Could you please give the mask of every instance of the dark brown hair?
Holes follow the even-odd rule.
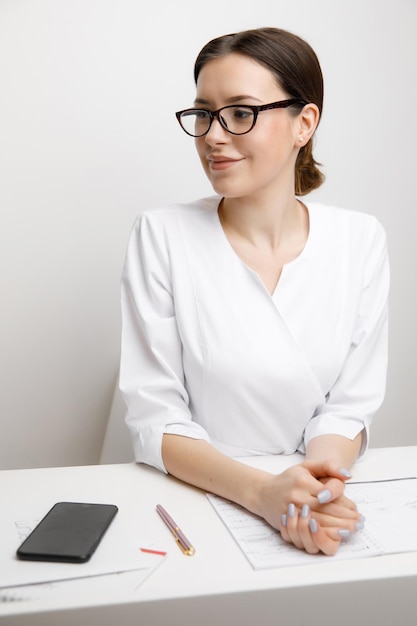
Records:
[[[233,53],[244,55],[256,61],[264,66],[274,74],[279,85],[285,91],[289,98],[297,98],[317,105],[321,116],[323,105],[323,78],[318,58],[309,44],[299,37],[287,31],[270,27],[266,27],[227,35],[213,39],[204,46],[197,57],[194,68],[194,77],[196,84],[201,69],[209,61]],[[312,139],[300,149],[295,166],[295,195],[304,195],[317,188],[324,182],[324,176],[318,168],[312,153]]]

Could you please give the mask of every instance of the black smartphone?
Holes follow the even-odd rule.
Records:
[[[18,558],[27,560],[82,563],[88,561],[96,549],[118,510],[117,506],[108,504],[96,504],[72,502],[60,502],[55,504],[24,541],[17,550]]]

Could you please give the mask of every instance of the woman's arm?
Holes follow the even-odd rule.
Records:
[[[326,460],[335,462],[338,467],[350,468],[356,460],[359,454],[361,448],[362,432],[352,440],[340,435],[323,435],[313,438],[308,444],[306,450],[306,461],[319,461]]]
[[[341,539],[337,533],[337,528],[353,532],[360,517],[353,504],[348,499],[343,497],[343,481],[346,477],[340,473],[336,464],[328,461],[311,460],[303,464],[297,465],[277,475],[248,466],[222,454],[207,442],[186,437],[165,434],[163,438],[162,453],[164,464],[168,472],[183,481],[232,501],[263,518],[272,526],[282,531],[285,539],[310,552],[322,551],[327,554],[332,554],[336,551]],[[304,508],[313,511],[318,508],[325,512],[327,507],[331,507],[332,528],[328,532],[319,520],[316,533],[312,533],[307,526],[311,516],[304,516],[298,525],[298,514]],[[331,476],[335,479],[332,483],[332,502],[320,505],[317,497],[325,488],[319,478]],[[287,515],[289,505],[293,505],[297,514],[297,528],[293,528],[295,520],[290,520],[289,528],[290,536],[282,525],[283,515]]]
[[[326,402],[316,408],[315,414],[307,425],[304,432],[304,442],[307,458],[323,458],[322,454],[335,454],[338,462],[346,458],[344,467],[348,467],[357,457],[365,453],[368,443],[368,433],[373,414],[379,409],[384,397],[387,371],[388,349],[388,300],[390,275],[385,233],[380,224],[374,220],[368,230],[367,246],[363,263],[361,291],[357,306],[356,320],[352,331],[350,348],[338,377],[326,395]],[[360,450],[356,453],[357,435],[362,432]],[[327,439],[329,435],[338,437]]]

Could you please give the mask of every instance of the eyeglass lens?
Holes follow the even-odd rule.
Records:
[[[243,134],[249,131],[253,127],[255,114],[251,108],[243,106],[228,106],[220,111],[218,119],[223,127],[230,132],[234,134]],[[212,118],[208,112],[202,109],[195,109],[183,112],[180,118],[181,124],[184,130],[189,134],[197,137],[206,134],[210,126]]]

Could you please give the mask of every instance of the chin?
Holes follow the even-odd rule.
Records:
[[[210,182],[216,194],[226,198],[234,198],[242,196],[242,185],[236,184],[238,185],[233,185],[225,181],[213,180],[209,177]]]

